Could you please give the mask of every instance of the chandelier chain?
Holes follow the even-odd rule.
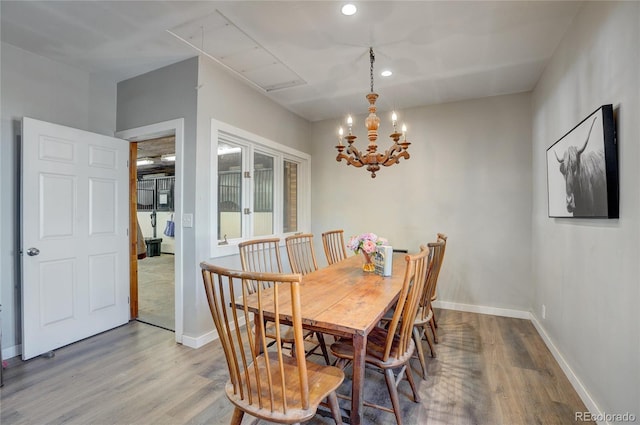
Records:
[[[374,91],[374,66],[375,56],[372,47],[370,47],[370,89],[372,94]]]

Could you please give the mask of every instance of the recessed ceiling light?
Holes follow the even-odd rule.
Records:
[[[355,5],[350,3],[344,4],[341,10],[342,14],[349,16],[353,15],[356,13],[357,9]]]
[[[383,77],[388,77],[392,75],[393,74],[392,71],[388,70],[383,70],[380,75]]]

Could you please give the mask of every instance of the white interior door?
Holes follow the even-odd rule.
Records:
[[[22,133],[22,185],[21,189],[22,231],[22,356],[24,360],[123,324],[129,320],[129,265],[128,206],[129,200],[128,167],[129,146],[127,141],[24,117]]]

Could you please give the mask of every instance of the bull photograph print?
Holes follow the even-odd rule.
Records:
[[[617,145],[612,105],[603,105],[547,149],[547,172],[549,217],[614,218],[618,218],[618,182]]]

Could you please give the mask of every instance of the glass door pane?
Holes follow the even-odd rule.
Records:
[[[242,148],[220,141],[218,147],[218,239],[219,243],[225,243],[226,239],[242,238]]]
[[[274,192],[274,157],[262,153],[254,152],[254,188],[253,221],[253,236],[259,236],[272,235],[274,232],[274,210],[273,206]]]

